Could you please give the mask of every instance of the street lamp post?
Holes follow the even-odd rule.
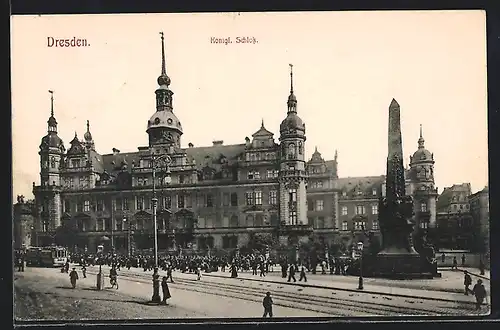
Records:
[[[360,268],[358,288],[359,290],[363,290],[363,245],[364,245],[362,241],[359,241],[357,245],[359,250],[361,254],[360,259]]]
[[[123,220],[127,228],[127,255],[129,259],[131,256],[131,244],[130,233],[130,229],[131,223],[126,219],[128,218],[124,217]]]
[[[160,290],[160,282],[158,272],[158,237],[157,214],[157,204],[158,200],[156,197],[156,170],[157,162],[163,160],[165,164],[166,170],[166,174],[169,173],[168,169],[171,159],[167,154],[157,156],[153,153],[151,153],[151,157],[152,179],[153,183],[152,200],[152,213],[154,229],[154,263],[153,284],[153,288],[152,303],[161,303]],[[170,176],[165,175],[165,181],[170,181]]]

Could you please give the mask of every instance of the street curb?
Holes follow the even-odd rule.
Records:
[[[401,294],[389,293],[373,291],[364,290],[350,289],[317,285],[297,283],[279,282],[267,280],[254,279],[246,278],[238,278],[240,279],[257,282],[261,282],[277,284],[291,285],[305,287],[326,289],[350,292],[361,292],[371,294],[383,295],[397,297],[408,298],[413,299],[415,298],[427,300],[449,302],[458,302],[468,304],[475,305],[475,302],[471,301],[454,300],[442,298],[433,298],[422,296],[413,296]],[[217,277],[222,278],[227,278],[221,275],[205,274],[205,276]]]
[[[482,275],[476,274],[467,270],[468,269],[458,268],[457,267],[457,271],[461,271],[462,272],[467,271],[467,273],[480,278],[490,281],[490,278],[487,277]]]

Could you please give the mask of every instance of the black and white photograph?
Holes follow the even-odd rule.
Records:
[[[261,322],[279,319],[379,317],[458,317],[491,314],[488,163],[486,13],[480,10],[430,11],[375,11],[66,15],[24,15],[11,17],[13,256],[14,322],[78,321],[135,320],[249,319]]]

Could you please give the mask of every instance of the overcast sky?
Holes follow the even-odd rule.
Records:
[[[485,13],[480,11],[438,11],[400,12],[383,12],[174,14],[49,16],[17,16],[12,18],[13,193],[31,197],[32,182],[39,184],[39,144],[47,129],[47,120],[50,114],[50,89],[55,91],[55,115],[58,121],[59,134],[68,148],[75,131],[82,138],[89,120],[98,153],[111,153],[113,146],[127,153],[147,144],[147,121],[155,111],[155,91],[161,67],[159,31],[165,31],[167,72],[172,81],[171,88],[174,92],[174,111],[183,125],[182,145],[208,146],[215,140],[224,140],[224,144],[244,143],[244,139],[259,129],[262,118],[267,129],[279,136],[279,125],[286,115],[286,102],[289,92],[289,63],[294,64],[294,83],[299,115],[306,123],[306,151],[309,159],[316,145],[325,159],[332,159],[338,149],[339,177],[386,174],[388,107],[393,97],[401,104],[401,113],[405,166],[416,149],[421,123],[426,147],[434,153],[436,185],[441,189],[455,183],[470,182],[474,192],[487,185],[487,113]],[[80,48],[47,47],[47,37],[70,38],[75,37],[88,40],[89,46]],[[231,37],[232,45],[211,44],[210,37],[223,38]],[[256,37],[257,44],[236,44],[236,37]]]

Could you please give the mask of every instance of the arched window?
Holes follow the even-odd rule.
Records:
[[[294,143],[290,143],[288,147],[288,158],[291,159],[295,159],[296,157],[296,148]]]

